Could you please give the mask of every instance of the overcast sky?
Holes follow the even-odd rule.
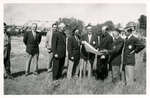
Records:
[[[75,17],[75,18],[83,20],[85,23],[85,24],[90,23],[95,24],[104,22],[108,20],[112,20],[115,24],[118,23],[125,24],[129,21],[135,21],[138,19],[141,14],[146,14],[146,5],[142,4],[5,4],[4,7],[4,21],[8,23],[8,24],[12,23],[13,24],[17,24],[22,25],[29,20],[40,20],[44,21],[46,20],[54,22],[56,20],[60,17]]]

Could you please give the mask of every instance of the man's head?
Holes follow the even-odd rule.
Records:
[[[80,32],[78,28],[75,28],[73,31],[73,35],[80,36]]]
[[[136,24],[134,22],[130,22],[126,24],[125,30],[125,34],[127,37],[135,31]]]
[[[92,34],[92,25],[87,25],[86,28],[88,34]]]
[[[32,23],[31,29],[32,31],[36,31],[37,29],[37,24],[36,23]]]
[[[108,32],[108,27],[107,26],[103,26],[102,29],[102,34],[104,34]]]
[[[52,24],[52,31],[56,31],[58,26],[56,25],[58,24]]]
[[[65,25],[62,21],[58,26],[59,30],[60,31],[64,31]]]
[[[4,25],[4,31],[6,31],[7,26],[5,22]]]
[[[115,39],[117,39],[119,36],[119,32],[117,30],[113,30],[115,31],[112,31],[112,34]]]

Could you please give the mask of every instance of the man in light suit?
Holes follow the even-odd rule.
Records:
[[[31,62],[34,57],[35,61],[35,69],[33,73],[34,75],[38,75],[38,66],[39,52],[39,45],[41,41],[41,37],[42,37],[40,33],[36,31],[37,29],[37,24],[36,23],[32,23],[31,31],[25,32],[24,33],[23,41],[26,47],[26,51],[28,55],[28,59],[26,63],[26,69],[25,76],[27,76],[31,73],[28,72],[30,72],[30,68]]]
[[[88,68],[88,77],[90,77],[92,73],[93,76],[93,65],[95,57],[95,54],[89,53],[86,51],[84,45],[82,45],[81,54],[81,58],[85,60],[86,61],[86,65],[88,65],[88,66],[84,68]],[[81,39],[82,42],[85,41],[91,45],[95,48],[97,48],[97,42],[98,42],[96,34],[95,35],[93,31],[92,33],[92,25],[87,25],[86,28],[87,33],[82,36]]]
[[[52,31],[51,29],[48,33],[47,31],[46,39],[45,46],[47,48],[49,55],[49,62],[47,72],[51,72],[52,71],[52,67],[53,53],[51,47],[52,39],[53,33],[57,32],[57,24],[53,24],[52,27]]]
[[[140,40],[133,35],[133,31],[134,33],[135,31],[136,24],[134,22],[131,22],[127,23],[127,24],[125,28],[125,34],[126,36],[124,48],[123,53],[124,51],[123,59],[123,63],[125,70],[125,80],[126,78],[125,84],[128,85],[132,85],[134,82],[134,74],[135,58],[135,53],[139,53],[143,48],[144,50],[145,45],[143,43],[142,44]]]

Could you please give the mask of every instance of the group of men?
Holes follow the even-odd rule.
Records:
[[[80,28],[75,28],[71,33],[70,35],[66,34],[65,29],[65,24],[61,22],[61,23],[52,25],[52,30],[48,32],[47,32],[45,45],[49,54],[49,62],[47,70],[49,72],[53,71],[52,72],[52,76],[53,80],[57,80],[63,77],[63,72],[66,65],[65,64],[69,65],[67,66],[68,70],[71,70],[71,72],[67,71],[68,78],[76,78],[84,76],[84,77],[88,76],[89,77],[93,76],[97,79],[99,79],[103,80],[107,77],[109,72],[111,72],[113,82],[114,81],[119,77],[121,72],[122,77],[127,85],[133,84],[134,80],[134,75],[135,57],[135,53],[139,52],[145,47],[143,43],[140,42],[138,38],[137,38],[133,35],[134,31],[135,33],[136,27],[134,22],[129,22],[126,26],[123,31],[116,29],[112,31],[112,37],[110,34],[107,26],[102,26],[102,31],[97,34],[96,33],[92,31],[92,25],[87,25],[85,28],[85,32],[82,36],[81,34],[81,30],[78,29]],[[24,33],[23,41],[26,46],[26,51],[28,55],[28,59],[26,65],[26,71],[25,75],[28,76],[30,73],[30,65],[33,57],[34,59],[35,57],[35,71],[32,73],[37,76],[38,72],[38,66],[39,50],[39,46],[41,39],[41,35],[40,33],[36,31],[37,27],[37,24],[33,23],[31,29],[31,31],[25,32]],[[94,53],[87,51],[86,47],[85,46],[85,42],[87,43],[98,51],[98,53]],[[10,77],[10,73],[7,67],[7,61],[9,57],[5,57],[4,62],[6,72]],[[121,38],[120,34],[121,32],[125,32],[126,39]]]

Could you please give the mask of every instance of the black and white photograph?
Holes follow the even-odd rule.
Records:
[[[3,3],[3,34],[3,51],[2,49],[3,57],[3,65],[2,65],[4,71],[1,73],[3,77],[3,91],[4,95],[124,95],[131,94],[146,95],[147,91],[146,92],[147,87],[146,82],[147,81],[146,74],[147,67],[146,63],[147,61],[146,54],[147,18],[147,14],[146,3]]]

